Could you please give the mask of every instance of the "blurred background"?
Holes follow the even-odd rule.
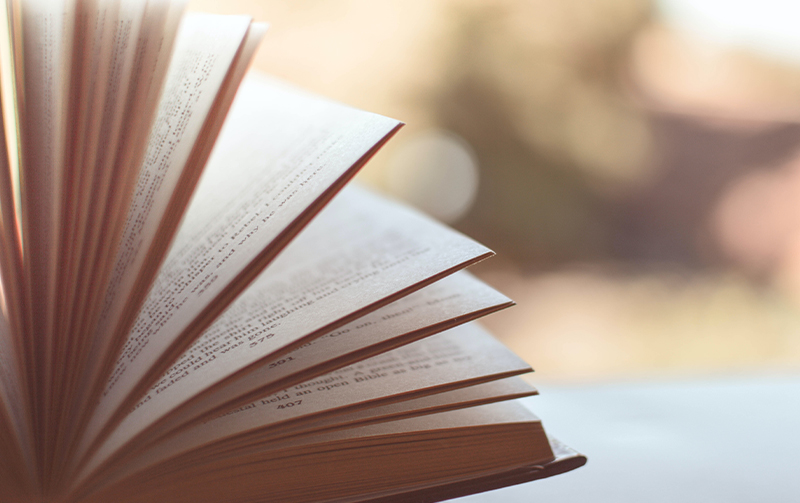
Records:
[[[800,29],[800,4],[786,1],[662,0],[225,0],[191,0],[191,9],[225,13],[247,13],[272,25],[255,61],[256,68],[337,100],[405,121],[408,125],[365,169],[360,180],[413,204],[492,247],[499,255],[473,271],[518,302],[518,306],[486,320],[486,325],[537,369],[536,381],[577,382],[668,376],[696,376],[791,372],[800,369]]]

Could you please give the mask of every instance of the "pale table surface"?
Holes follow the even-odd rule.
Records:
[[[661,503],[710,503],[714,502],[737,503],[799,503],[800,496],[800,375],[785,374],[624,383],[584,386],[539,386],[541,395],[523,401],[539,416],[550,433],[589,457],[587,465],[575,471],[555,477],[454,500],[459,503],[522,502],[569,503]]]

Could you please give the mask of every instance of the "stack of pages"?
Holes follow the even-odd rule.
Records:
[[[512,301],[462,270],[492,255],[487,248],[415,211],[347,183],[402,124],[332,102],[245,70],[266,28],[244,16],[183,15],[182,5],[166,0],[20,0],[3,4],[0,49],[3,143],[0,152],[0,266],[4,310],[0,323],[0,498],[3,502],[434,501],[561,473],[582,465],[586,459],[546,435],[539,420],[512,400],[537,393],[519,377],[531,368],[471,321],[512,305]]]

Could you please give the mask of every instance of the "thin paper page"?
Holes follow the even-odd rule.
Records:
[[[307,343],[295,350],[276,359],[266,359],[253,366],[252,370],[197,396],[176,413],[174,409],[164,411],[172,416],[166,424],[159,425],[158,431],[163,432],[222,410],[231,409],[253,398],[255,394],[264,394],[315,376],[460,324],[510,305],[511,301],[503,295],[479,281],[467,272],[462,271],[391,303]],[[200,346],[205,343],[202,337],[151,389],[134,412],[118,427],[121,433],[129,423],[141,425],[154,422],[159,409],[141,408],[155,396],[166,392],[173,380],[170,376],[202,371],[203,367],[214,364],[215,356],[203,358],[197,354]],[[248,342],[255,345],[268,334],[257,323],[260,312],[248,312],[220,331],[218,341],[236,341],[244,333]]]
[[[465,272],[459,272],[366,315],[306,344],[276,360],[260,362],[253,370],[197,396],[176,410],[175,396],[168,391],[176,381],[174,376],[188,376],[216,363],[216,355],[205,355],[200,346],[209,342],[201,338],[148,393],[135,409],[120,425],[107,444],[110,451],[119,448],[118,443],[134,441],[138,447],[190,422],[194,423],[269,393],[401,345],[406,344],[511,304],[510,300]],[[253,304],[254,310],[236,318],[216,338],[223,341],[222,352],[228,340],[234,343],[244,334],[251,344],[267,336],[258,322],[262,306]],[[158,421],[158,426],[150,430],[144,438],[139,434]],[[162,420],[167,414],[170,419]]]
[[[236,279],[247,282],[265,265],[262,261],[283,246],[284,233],[313,214],[308,211],[344,177],[354,174],[352,170],[399,126],[398,122],[320,99],[256,77],[249,77],[239,92],[176,240],[148,297],[128,341],[128,348],[119,361],[92,424],[96,433],[137,386],[143,387],[142,379],[173,344],[189,345],[180,338],[207,310],[220,309],[230,301],[230,284]],[[170,362],[165,360],[161,372],[165,371]]]
[[[158,418],[178,404],[246,367],[270,356],[283,348],[298,344],[309,334],[323,335],[331,324],[376,303],[421,284],[428,279],[463,266],[488,254],[486,248],[414,211],[356,187],[348,187],[284,252],[261,276],[197,342],[194,348],[194,372],[187,371],[184,364],[175,368],[145,406],[133,411],[125,429],[118,429],[102,450],[107,455],[152,421],[143,417]],[[148,349],[138,340],[135,345],[126,346],[124,356]],[[248,324],[250,328],[230,331],[237,324]],[[247,336],[260,334],[248,342]]]
[[[176,189],[199,136],[250,26],[250,18],[245,16],[218,16],[203,14],[191,14],[183,18],[175,44],[175,51],[169,66],[163,91],[123,233],[118,256],[109,283],[108,294],[100,324],[101,341],[114,334],[102,331],[112,329],[115,317],[123,310],[131,288],[140,272],[139,267],[147,255],[147,248],[154,239],[173,193]]]
[[[374,436],[379,436],[413,432],[417,431],[452,430],[465,427],[485,425],[497,425],[507,423],[522,423],[535,422],[540,423],[539,419],[527,408],[521,404],[514,401],[508,401],[422,416],[368,425],[361,428],[347,429],[317,434],[306,437],[290,438],[269,447],[276,452],[282,447],[316,443],[326,443],[345,438],[368,438]]]
[[[216,356],[219,364],[205,367],[184,382],[187,389],[193,379],[198,389],[202,389],[237,371],[295,343],[305,335],[313,333],[344,317],[416,285],[438,274],[449,271],[486,256],[490,253],[485,247],[410,209],[352,185],[347,188],[281,255],[239,299],[199,339],[195,347],[201,352]],[[223,345],[221,340],[231,326],[242,322],[251,324],[251,334],[262,334],[245,345],[243,337]]]
[[[287,428],[286,433],[300,433],[314,429],[332,429],[385,420],[389,419],[393,420],[431,412],[441,412],[445,410],[478,405],[495,401],[507,400],[536,395],[537,391],[523,379],[519,377],[511,377],[503,379],[406,400],[399,402],[360,409],[332,417],[322,414],[318,419],[306,423],[298,428]]]
[[[68,115],[71,122],[67,130],[63,180],[60,190],[62,202],[58,234],[57,302],[46,352],[44,379],[48,386],[46,408],[58,411],[59,418],[49,422],[52,430],[61,432],[65,430],[64,424],[74,392],[74,383],[82,377],[74,368],[85,368],[82,350],[86,345],[85,327],[97,309],[90,297],[91,293],[105,284],[106,274],[102,272],[94,253],[98,247],[109,247],[113,238],[102,223],[112,212],[106,201],[108,194],[121,189],[112,182],[124,167],[113,161],[121,135],[133,135],[125,111],[126,99],[135,77],[133,73],[146,4],[135,0],[125,0],[115,3],[113,7],[87,13],[87,4],[78,4],[72,61]]]
[[[172,455],[251,430],[260,429],[278,434],[274,427],[284,423],[293,423],[303,418],[311,418],[321,414],[328,415],[370,406],[372,402],[383,404],[395,402],[411,396],[422,396],[444,390],[528,372],[530,367],[480,327],[471,324],[449,330],[440,334],[362,361],[334,372],[290,387],[276,394],[263,398],[213,420],[180,432],[173,438],[155,446],[152,452],[158,452],[160,457]]]
[[[193,13],[184,17],[176,42],[173,60],[170,65],[164,91],[146,150],[145,156],[123,233],[120,248],[111,278],[98,333],[104,333],[122,309],[145,256],[145,250],[154,237],[169,201],[213,103],[235,57],[250,24],[250,18],[242,16],[216,16]]]
[[[387,400],[356,402],[345,410],[306,415],[275,424],[268,423],[243,432],[234,436],[224,437],[199,449],[187,451],[180,457],[189,462],[202,456],[215,457],[228,455],[244,445],[258,445],[260,449],[272,442],[278,442],[286,438],[341,430],[389,421],[393,421],[509,400],[535,395],[537,391],[522,379],[515,376],[444,391],[440,389],[426,390],[412,398],[401,396],[390,396]],[[132,469],[133,465],[148,466],[145,460],[153,453],[163,451],[162,446],[175,448],[173,441],[186,440],[190,438],[181,433],[175,437],[155,446],[146,455],[129,464]],[[232,413],[237,414],[243,411],[264,406],[264,398]],[[192,438],[189,442],[194,445],[200,438]],[[134,473],[126,466],[122,469],[127,473]]]
[[[429,391],[438,387],[445,386],[525,372],[530,370],[527,365],[486,332],[472,325],[465,325],[363,361],[331,373],[291,387],[279,393],[265,397],[197,428],[192,436],[199,436],[198,432],[216,430],[215,435],[230,435],[324,412],[328,413],[375,400],[390,401],[394,397],[418,391]]]
[[[386,486],[381,480],[390,474],[385,483],[401,490],[425,488],[432,482],[467,482],[463,475],[495,473],[500,469],[546,462],[554,458],[539,420],[524,407],[512,400],[456,410],[291,438],[263,446],[244,446],[233,455],[215,461],[155,467],[131,478],[89,494],[92,501],[103,501],[133,492],[142,502],[192,493],[192,499],[206,501],[233,498],[237,501],[255,501],[266,497],[279,501],[334,501],[342,498],[344,490],[352,500],[363,500],[364,483],[358,476],[371,464],[378,467],[377,484],[369,492],[372,497],[381,497]],[[397,459],[406,461],[398,467]],[[428,465],[420,470],[419,463]],[[407,501],[399,497],[394,501]]]
[[[391,401],[392,397],[477,381],[486,381],[530,371],[530,367],[523,361],[477,325],[468,324],[357,363],[259,400],[199,427],[193,436],[199,436],[199,430],[219,428],[215,434],[229,435],[323,412],[329,413],[337,409],[375,400]]]
[[[81,3],[77,41],[82,48],[72,63],[77,76],[70,113],[72,124],[70,135],[71,162],[65,175],[63,220],[61,232],[62,251],[60,257],[63,266],[59,272],[59,298],[63,299],[56,329],[54,353],[57,357],[52,373],[66,378],[52,378],[53,382],[65,382],[68,390],[54,397],[64,405],[51,407],[61,409],[59,432],[62,443],[71,442],[91,411],[88,405],[92,392],[96,396],[103,380],[97,378],[98,368],[114,359],[109,334],[93,338],[124,222],[145,152],[145,148],[165,81],[182,11],[182,1],[154,0],[144,2],[125,0],[129,7],[144,9],[140,31],[132,34],[133,20],[125,14],[118,24],[96,10],[90,1]],[[95,49],[98,45],[111,46],[101,41],[103,29],[120,34],[113,39],[132,51],[130,81],[125,94],[114,93],[111,103],[124,109],[119,142],[113,150],[109,144],[103,149],[114,170],[99,168],[101,172],[112,176],[105,209],[101,211],[98,204],[102,197],[90,181],[91,174],[83,159],[83,152],[88,146],[88,123],[91,109],[87,104],[93,99],[95,87],[108,85],[97,72],[87,67],[99,62]],[[89,219],[95,220],[99,234],[91,244],[86,229]]]
[[[421,415],[442,412],[520,398],[537,394],[536,390],[519,377],[511,377],[489,382],[383,405],[367,404],[352,411],[339,414],[321,414],[303,417],[298,420],[269,425],[265,424],[257,426],[253,433],[235,436],[218,436],[203,426],[188,430],[157,444],[120,466],[120,470],[113,475],[113,481],[119,481],[145,468],[150,469],[155,465],[167,461],[172,465],[176,458],[191,461],[229,454],[242,445],[263,445],[291,436],[338,430],[379,422],[390,421],[415,417]],[[237,410],[225,417],[264,405],[260,400],[251,405]],[[224,431],[216,425],[216,433]],[[228,421],[220,417],[218,421]],[[208,441],[204,447],[199,447]]]
[[[15,350],[9,324],[2,310],[0,310],[0,405],[4,410],[0,412],[0,426],[4,431],[0,432],[0,437],[6,447],[0,455],[7,458],[3,461],[10,462],[16,467],[15,471],[24,473],[28,469],[27,475],[33,475],[33,459],[31,429],[26,412],[29,406],[23,394],[24,389],[18,361],[19,356]],[[0,475],[0,482],[2,482],[2,475]]]
[[[99,249],[109,249],[114,236],[109,231],[109,219],[117,208],[109,199],[124,189],[119,185],[121,175],[128,167],[117,162],[116,155],[118,147],[125,137],[136,136],[136,131],[131,129],[132,118],[127,105],[128,94],[138,82],[137,54],[141,48],[138,42],[142,37],[142,25],[150,21],[145,17],[146,4],[136,0],[119,1],[117,16],[105,20],[104,37],[99,44],[94,40],[92,45],[107,45],[107,53],[99,56],[104,59],[99,66],[103,69],[94,75],[85,68],[81,73],[93,75],[90,89],[84,89],[80,100],[75,100],[75,112],[82,108],[94,110],[83,136],[83,157],[74,159],[65,176],[65,186],[70,183],[69,177],[83,181],[79,186],[65,187],[65,198],[75,197],[80,200],[80,231],[62,244],[62,254],[69,256],[70,251],[77,275],[67,298],[80,299],[72,303],[72,327],[60,326],[65,333],[78,333],[82,338],[88,322],[96,317],[90,314],[98,311],[93,299],[106,283],[107,275],[100,266],[104,257],[97,255]],[[63,225],[75,224],[67,219],[69,210],[65,210]],[[92,281],[85,281],[89,270],[93,270]],[[80,135],[67,140],[77,142]],[[94,103],[83,102],[88,96]],[[65,206],[70,206],[71,201],[65,201]],[[73,73],[81,67],[76,64]],[[76,29],[86,29],[84,24]],[[76,188],[79,194],[71,193]],[[68,237],[62,232],[62,239]]]
[[[42,371],[44,354],[55,302],[55,270],[57,254],[57,242],[66,119],[69,59],[75,6],[68,1],[30,0],[20,11],[22,21],[22,56],[25,62],[20,95],[23,99],[19,112],[22,163],[20,167],[23,255],[25,275],[28,281],[28,322],[32,329],[27,338],[33,362],[28,362],[35,374]],[[43,387],[32,385],[39,399],[43,399]]]

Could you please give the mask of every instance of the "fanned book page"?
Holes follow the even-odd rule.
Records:
[[[513,302],[463,269],[494,255],[488,248],[408,207],[349,181],[402,126],[401,122],[339,104],[247,70],[267,28],[249,17],[187,13],[179,0],[6,0],[0,11],[0,140],[0,501],[14,503],[324,501],[435,501],[562,473],[585,464],[585,458],[547,435],[539,419],[513,401],[537,393],[522,377],[531,368],[472,321],[513,306]]]
[[[376,197],[360,189],[349,187],[284,252],[231,307],[161,379],[136,406],[100,451],[101,456],[121,447],[121,441],[130,441],[135,432],[187,399],[261,361],[270,360],[376,307],[485,256],[487,250],[469,239],[402,207]]]

